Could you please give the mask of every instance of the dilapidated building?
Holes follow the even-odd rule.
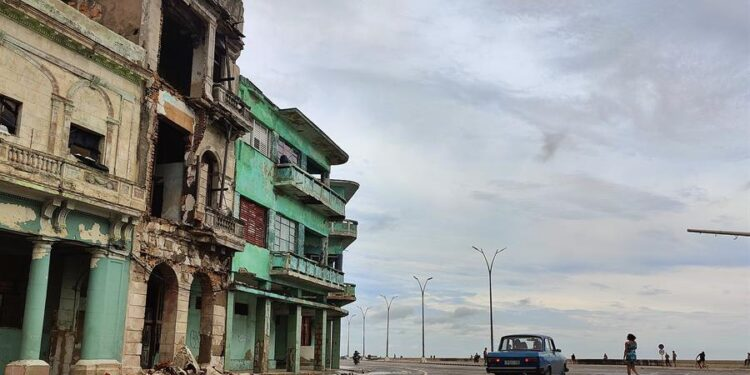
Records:
[[[136,373],[171,359],[179,346],[188,345],[202,366],[223,368],[227,289],[233,252],[244,250],[243,225],[234,213],[235,141],[252,128],[249,107],[237,97],[239,72],[235,62],[242,49],[242,2],[238,0],[1,0],[0,11],[0,242],[0,370],[9,374]]]
[[[360,186],[354,181],[331,179],[331,166],[346,163],[348,155],[314,123],[296,108],[280,109],[246,78],[240,78],[240,96],[252,109],[253,119],[252,130],[237,142],[236,192],[235,204],[245,225],[244,236],[246,243],[242,252],[235,253],[227,309],[226,369],[231,371],[265,373],[269,371],[298,372],[339,368],[340,348],[340,319],[348,313],[341,307],[355,300],[355,285],[344,282],[343,251],[357,238],[357,222],[345,219],[345,206]]]

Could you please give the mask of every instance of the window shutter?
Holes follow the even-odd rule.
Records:
[[[267,217],[265,208],[245,198],[241,198],[240,205],[240,218],[245,221],[244,234],[245,240],[249,243],[261,247],[266,247],[266,232],[267,228],[266,217]]]

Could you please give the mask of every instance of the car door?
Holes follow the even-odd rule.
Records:
[[[561,353],[557,351],[554,342],[551,338],[547,338],[546,341],[547,350],[550,352],[550,358],[552,369],[553,375],[562,374],[563,368],[564,360]]]

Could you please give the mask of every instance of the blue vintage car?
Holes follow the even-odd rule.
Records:
[[[502,337],[498,351],[487,353],[487,373],[514,375],[531,374],[548,375],[564,375],[567,370],[566,359],[561,353],[561,349],[556,348],[553,338],[543,335],[535,335],[521,334],[519,335],[511,335]]]

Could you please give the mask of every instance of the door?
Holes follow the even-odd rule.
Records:
[[[150,277],[148,282],[144,324],[142,335],[141,367],[145,369],[153,368],[158,361],[159,348],[161,333],[163,315],[164,293],[165,288],[163,279],[155,272]]]

